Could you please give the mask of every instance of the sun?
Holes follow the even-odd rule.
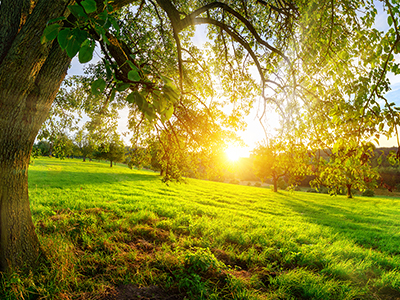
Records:
[[[228,159],[233,162],[234,162],[240,159],[239,158],[248,156],[248,152],[245,148],[241,147],[233,146],[229,146],[225,151],[226,154]]]

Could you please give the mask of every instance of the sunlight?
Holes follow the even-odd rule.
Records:
[[[227,156],[230,161],[237,161],[239,158],[244,157],[248,157],[249,155],[249,150],[246,148],[235,146],[229,146],[225,151],[225,152]]]

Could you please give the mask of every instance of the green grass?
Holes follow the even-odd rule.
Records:
[[[274,193],[268,189],[188,179],[188,184],[163,184],[157,174],[149,171],[132,170],[121,165],[110,168],[108,163],[87,162],[42,158],[35,160],[29,171],[29,183],[31,208],[39,239],[50,262],[42,271],[25,276],[16,273],[2,274],[0,278],[0,299],[104,299],[127,286],[143,287],[158,286],[168,295],[176,295],[177,299],[397,299],[400,295],[400,202],[398,198],[383,197],[347,199],[343,196],[332,197],[327,195],[301,192],[284,192]]]

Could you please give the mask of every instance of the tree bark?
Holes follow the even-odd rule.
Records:
[[[113,165],[113,162],[114,161],[110,160],[110,169]]]
[[[352,198],[352,190],[351,192],[352,185],[351,184],[347,184],[346,186],[347,190],[347,198]]]
[[[33,268],[40,262],[41,252],[31,215],[28,194],[28,169],[29,159],[33,143],[40,127],[47,116],[48,112],[71,61],[59,47],[57,43],[42,45],[40,41],[41,36],[48,20],[63,15],[70,1],[63,0],[53,1],[51,5],[42,0],[35,7],[18,33],[12,41],[0,41],[11,45],[4,54],[0,66],[0,198],[0,270]]]
[[[278,178],[273,177],[273,184],[274,188],[273,191],[276,192],[278,191],[278,187],[277,186],[278,182]]]

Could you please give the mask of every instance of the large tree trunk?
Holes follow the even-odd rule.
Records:
[[[59,47],[57,43],[42,45],[40,41],[41,36],[48,20],[61,16],[66,13],[66,5],[73,2],[69,0],[59,0],[52,1],[50,6],[47,0],[39,0],[29,16],[24,15],[23,7],[28,2],[24,0],[3,0],[0,9],[0,37],[6,36],[6,40],[0,40],[0,184],[0,270],[6,270],[12,268],[32,268],[38,263],[41,252],[40,247],[32,220],[28,195],[28,165],[32,146],[39,129],[46,118],[51,105],[62,81],[65,76],[70,60],[65,53]],[[18,22],[20,29],[14,36],[5,34],[1,25],[7,22],[16,22],[12,17],[19,16]],[[20,13],[6,15],[7,11],[18,9],[21,2]]]
[[[4,270],[11,266],[22,268],[26,265],[30,266],[35,265],[38,260],[40,253],[39,243],[35,233],[30,211],[30,207],[28,197],[28,172],[29,154],[30,150],[28,145],[23,145],[17,154],[15,150],[16,146],[12,141],[6,141],[1,137],[0,142],[2,144],[0,166],[1,170],[0,177],[0,270]]]

